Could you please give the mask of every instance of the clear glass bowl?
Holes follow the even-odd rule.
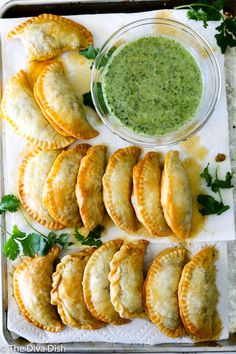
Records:
[[[133,22],[121,28],[116,32],[105,42],[95,60],[92,71],[91,90],[93,101],[97,112],[107,127],[113,132],[122,138],[134,144],[150,147],[157,147],[173,145],[187,139],[197,132],[204,126],[211,116],[215,108],[220,92],[221,82],[219,66],[212,50],[207,42],[197,33],[187,26],[179,22],[171,20],[155,18],[148,18]],[[125,126],[109,112],[104,101],[102,91],[102,81],[103,73],[107,64],[107,56],[114,46],[118,48],[119,46],[145,36],[164,36],[177,41],[190,52],[195,59],[201,72],[203,85],[201,101],[195,115],[187,123],[177,130],[163,135],[150,136],[143,134],[134,132]],[[115,50],[112,55],[115,55]]]

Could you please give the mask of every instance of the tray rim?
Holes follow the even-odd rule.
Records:
[[[14,339],[7,327],[7,306],[4,301],[7,301],[7,262],[6,258],[2,253],[0,268],[0,283],[2,299],[0,302],[0,308],[1,324],[0,333],[6,344],[12,348],[15,347],[20,347],[22,352],[23,348],[27,351],[27,346],[35,346],[33,352],[36,353],[47,352],[49,345],[57,347],[61,345],[63,348],[62,352],[71,353],[121,353],[125,352],[129,353],[133,352],[140,353],[168,353],[191,352],[232,352],[236,351],[236,333],[229,333],[229,339],[215,342],[191,344],[176,343],[176,344],[171,343],[151,345],[111,343],[101,342],[78,342],[74,343],[70,342],[66,343],[32,343],[21,337]],[[145,3],[145,0],[101,0],[103,1],[95,0],[56,0],[50,0],[46,2],[42,0],[9,0],[0,9],[0,19],[2,19],[7,10],[14,6],[39,5],[46,5],[59,6],[84,3],[93,4],[100,3],[119,3],[122,5],[132,2]],[[1,183],[0,188],[0,198],[4,193],[3,153],[2,125],[2,121],[0,118],[0,128],[1,132],[0,143],[0,158],[1,162],[0,173],[0,179]],[[5,239],[4,233],[1,230],[0,245],[2,251]],[[2,79],[2,69],[1,60],[2,56],[0,56],[0,74]],[[0,216],[0,222],[5,224],[5,220],[4,216]],[[150,2],[158,4],[158,0],[147,0]],[[233,337],[234,337],[234,343],[228,344]],[[230,151],[230,155],[232,158],[232,151]],[[167,0],[165,5],[169,5]],[[2,50],[1,43],[0,44],[0,50]],[[22,339],[25,343],[21,343]],[[159,0],[160,3],[164,1]]]

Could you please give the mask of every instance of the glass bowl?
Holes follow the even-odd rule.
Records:
[[[123,139],[134,144],[150,147],[159,147],[172,145],[178,143],[187,139],[197,132],[204,126],[211,116],[215,108],[220,92],[221,82],[219,66],[212,50],[207,42],[197,33],[187,26],[179,22],[167,19],[155,18],[146,18],[128,24],[118,30],[105,42],[95,60],[92,70],[91,88],[92,98],[97,112],[102,120],[109,129]],[[124,46],[127,43],[146,36],[163,36],[175,40],[191,53],[198,65],[202,76],[202,94],[199,106],[194,116],[186,123],[177,130],[163,135],[158,135],[152,136],[135,132],[125,126],[115,117],[110,113],[103,97],[103,87],[102,82],[104,73],[111,57],[115,55],[120,46]]]

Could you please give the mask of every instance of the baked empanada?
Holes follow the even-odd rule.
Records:
[[[22,40],[29,61],[37,60],[42,61],[55,57],[68,50],[87,48],[89,44],[93,44],[92,34],[83,26],[78,23],[60,16],[49,14],[42,14],[37,17],[34,17],[22,23],[11,31],[8,34],[7,38],[19,38]]]
[[[109,264],[112,259],[114,255],[119,249],[122,243],[122,240],[113,240],[105,243],[94,252],[90,258],[85,268],[83,282],[83,289],[85,302],[88,309],[94,317],[101,321],[109,323],[118,325],[123,324],[127,322],[127,320],[121,318],[114,308],[111,302],[110,297],[110,284],[108,279],[108,275],[110,270]]]
[[[161,170],[159,164],[158,154],[155,152],[148,152],[145,156],[138,164],[134,166],[133,173],[133,191],[132,200],[136,215],[139,220],[146,228],[152,235],[159,236],[167,236],[172,233],[165,220],[163,212],[161,205]]]
[[[140,148],[133,146],[117,150],[109,159],[103,179],[103,198],[106,209],[113,222],[119,227],[127,232],[133,232],[137,230],[138,224],[131,201],[132,187],[132,176],[133,168],[137,161],[140,153]]]
[[[51,305],[50,298],[50,293],[52,286],[52,282],[53,264],[58,255],[60,250],[58,247],[54,247],[46,256],[38,256],[25,258],[16,269],[13,276],[13,284],[14,296],[18,304],[20,311],[27,321],[44,330],[55,332],[61,331],[64,327],[56,311],[56,307]]]
[[[52,121],[61,129],[66,133],[76,138],[85,139],[89,139],[98,135],[98,133],[88,122],[83,105],[63,71],[62,65],[59,61],[55,61],[52,63],[45,67],[40,73],[34,85],[34,94],[37,101],[45,116],[51,121]]]
[[[144,253],[148,244],[148,241],[143,240],[139,240],[131,243],[127,243],[122,245],[119,251],[115,253],[110,263],[110,272],[108,276],[110,283],[110,298],[115,310],[117,311],[122,318],[131,319],[138,317],[145,317],[145,315],[142,298],[142,292],[144,277],[143,273],[144,257]]]
[[[63,225],[52,218],[47,209],[43,203],[43,196],[44,184],[54,162],[60,153],[60,150],[51,150],[43,151],[36,149],[28,154],[24,159],[19,169],[18,182],[18,191],[21,202],[23,206],[32,218],[48,228],[53,229],[62,229]]]
[[[76,194],[78,205],[79,205],[80,213],[84,226],[90,230],[94,229],[98,225],[102,223],[104,212],[104,208],[102,190],[102,178],[104,174],[105,169],[106,155],[106,146],[102,145],[96,145],[88,149],[86,156],[82,158],[78,174],[76,188]]]
[[[181,319],[179,312],[178,299],[178,288],[179,282],[183,268],[187,261],[187,253],[185,249],[181,248],[172,248],[164,251],[155,258],[148,272],[144,285],[144,302],[146,311],[150,319],[159,329],[162,332],[166,335],[173,338],[185,335],[185,331]]]
[[[92,316],[85,305],[83,293],[82,283],[85,266],[94,250],[93,248],[87,248],[79,252],[65,256],[61,259],[61,263],[58,264],[55,272],[52,277],[53,281],[51,296],[51,303],[57,306],[58,311],[64,324],[73,327],[81,329],[89,329],[89,330],[101,328],[105,325],[103,322],[99,321]]]
[[[75,191],[77,176],[81,160],[90,146],[87,144],[80,144],[66,151],[62,151],[55,161],[49,173],[44,186],[43,197],[43,202],[52,217],[60,223],[69,228],[82,226],[82,224],[76,197]]]
[[[165,161],[164,170],[162,175],[161,190],[161,202],[163,209],[165,218],[167,223],[178,238],[183,239],[188,237],[191,228],[192,218],[192,193],[190,185],[187,174],[181,161],[179,158],[179,154],[178,151],[168,151],[165,157]]]
[[[23,70],[21,70],[8,81],[5,88],[1,105],[3,116],[11,125],[17,133],[25,139],[29,143],[35,145],[43,149],[56,149],[64,147],[72,143],[75,139],[72,137],[66,137],[59,134],[47,120],[41,111],[33,95],[33,93],[30,87],[25,74]]]
[[[215,275],[214,254],[215,250],[214,247],[206,247],[196,254],[189,263],[186,264],[183,270],[179,285],[179,292],[178,290],[180,314],[184,325],[188,333],[196,337],[206,340],[210,339],[213,334],[213,317],[218,300],[218,293],[215,281]]]

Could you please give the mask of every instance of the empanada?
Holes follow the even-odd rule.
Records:
[[[63,228],[63,225],[52,218],[47,209],[43,203],[43,196],[44,184],[54,162],[60,153],[60,150],[51,150],[43,151],[36,149],[28,154],[24,159],[19,169],[18,182],[18,191],[21,202],[23,206],[32,218],[48,228],[53,229],[59,229]]]
[[[137,230],[138,224],[133,207],[131,203],[132,185],[132,174],[133,168],[137,161],[140,153],[140,148],[133,146],[117,150],[109,159],[103,179],[103,198],[106,209],[113,222],[119,227],[127,232],[133,232]]]
[[[108,276],[110,283],[110,295],[111,301],[115,309],[122,318],[131,319],[138,317],[145,317],[145,315],[142,298],[142,292],[144,277],[143,273],[144,257],[144,253],[148,244],[148,241],[143,240],[139,240],[131,243],[127,243],[122,245],[119,251],[115,253],[110,263],[110,272]]]
[[[159,329],[162,332],[166,335],[173,338],[185,335],[185,331],[181,319],[179,312],[178,299],[178,288],[179,282],[183,268],[187,261],[187,251],[182,248],[172,248],[164,251],[155,258],[148,272],[144,285],[144,302],[146,311],[150,319]]]
[[[42,14],[37,17],[34,17],[22,23],[11,31],[8,34],[7,38],[19,38],[22,40],[29,61],[37,60],[42,61],[55,57],[68,50],[87,48],[89,44],[93,44],[92,34],[83,26],[69,19],[59,16],[51,14]]]
[[[55,332],[61,331],[64,327],[56,311],[56,307],[51,305],[50,298],[50,293],[52,286],[52,282],[53,264],[58,255],[60,250],[58,247],[54,247],[46,256],[38,256],[25,258],[16,269],[13,276],[13,284],[14,296],[18,304],[20,311],[27,321],[44,330]]]
[[[110,297],[110,284],[108,279],[108,275],[110,270],[109,264],[112,259],[114,255],[119,249],[122,243],[122,240],[113,240],[105,243],[94,252],[90,258],[85,268],[83,282],[83,289],[85,302],[88,309],[94,317],[101,321],[109,323],[118,325],[123,324],[127,322],[127,320],[121,318],[114,308],[111,302]]]
[[[193,257],[191,261],[185,265],[182,274],[179,285],[179,293],[178,291],[180,313],[183,323],[188,333],[196,337],[207,340],[211,338],[213,334],[213,317],[218,300],[218,293],[215,281],[215,275],[214,254],[215,250],[214,247],[205,247]]]
[[[5,88],[1,105],[3,116],[3,118],[7,120],[18,134],[24,138],[29,143],[35,145],[43,149],[56,149],[64,147],[72,143],[75,139],[72,137],[66,137],[59,134],[47,120],[41,111],[33,95],[33,93],[30,87],[25,74],[23,70],[21,70],[8,81]]]
[[[94,250],[93,248],[88,248],[76,253],[64,256],[61,260],[52,276],[53,282],[51,294],[51,303],[57,306],[58,311],[64,324],[73,327],[81,329],[89,329],[89,330],[101,328],[106,324],[94,318],[87,309],[84,300],[82,284],[84,269],[86,264]]]
[[[43,197],[43,202],[52,217],[60,223],[67,227],[82,226],[81,219],[75,193],[75,189],[78,171],[82,157],[83,157],[90,146],[87,144],[80,144],[66,151],[62,151],[55,161],[49,173],[44,186]]]
[[[78,205],[79,205],[80,213],[84,226],[90,230],[94,229],[98,225],[102,223],[104,212],[104,208],[102,190],[102,178],[104,174],[105,169],[106,155],[106,146],[102,145],[96,145],[88,149],[86,156],[82,158],[78,174],[76,188],[76,194]]]
[[[68,134],[76,138],[85,139],[93,138],[99,134],[88,122],[83,105],[63,71],[62,65],[59,61],[55,61],[52,63],[45,67],[40,73],[34,85],[34,94],[37,101],[44,114],[49,120],[54,122],[57,126]]]
[[[157,236],[167,236],[172,233],[165,220],[163,212],[161,205],[161,170],[159,164],[158,154],[155,152],[150,152],[145,155],[144,159],[139,162],[133,169],[133,190],[132,201],[137,217],[142,224],[146,227],[150,234]]]
[[[165,218],[167,223],[178,238],[183,239],[188,237],[191,228],[192,218],[192,193],[190,185],[187,174],[181,161],[179,158],[179,154],[178,151],[168,151],[165,157],[165,161],[164,170],[162,175],[161,190],[161,202],[163,209]]]

